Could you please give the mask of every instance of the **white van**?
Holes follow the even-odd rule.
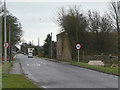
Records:
[[[28,58],[33,58],[33,52],[34,48],[28,48]]]
[[[33,58],[33,56],[32,52],[29,52],[28,54],[28,58]]]

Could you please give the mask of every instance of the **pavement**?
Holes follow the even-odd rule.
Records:
[[[9,73],[10,74],[23,74],[21,66],[19,61],[15,61],[14,60],[13,65]]]
[[[23,72],[24,73],[26,77],[35,82],[36,82],[39,87],[48,88],[118,88],[118,76],[102,73],[100,72],[87,69],[74,66],[64,63],[60,63],[47,60],[38,58],[37,57],[33,58],[29,58],[25,55],[19,54],[17,56],[17,60],[20,62]]]

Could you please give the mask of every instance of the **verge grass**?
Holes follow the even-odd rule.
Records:
[[[79,62],[70,62],[70,64],[82,67],[90,69],[99,71],[111,74],[118,75],[119,75],[118,71],[118,67],[114,67],[112,68],[108,67],[96,66],[90,65],[86,63],[81,62],[77,63]]]
[[[3,88],[39,88],[33,84],[33,83],[28,80],[22,75],[8,74],[7,76],[3,76]]]
[[[23,76],[25,75],[8,74],[6,75],[8,76],[6,76],[2,73],[3,74],[2,77],[2,86],[3,90],[5,88],[39,88],[30,81]],[[9,73],[10,69],[12,65],[11,61],[10,63],[9,61],[7,64],[7,72]],[[4,71],[4,64],[2,64],[2,67]]]

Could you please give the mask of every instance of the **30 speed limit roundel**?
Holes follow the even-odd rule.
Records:
[[[8,43],[4,43],[3,46],[7,48],[9,47],[9,44]]]
[[[80,49],[81,47],[80,43],[79,45],[78,43],[76,46],[76,49]]]

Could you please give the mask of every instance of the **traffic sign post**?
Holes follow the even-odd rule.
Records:
[[[79,51],[81,47],[81,46],[82,45],[78,44],[77,43],[76,48],[78,51],[78,64],[79,62]]]
[[[79,62],[79,48],[78,50],[78,64]]]

